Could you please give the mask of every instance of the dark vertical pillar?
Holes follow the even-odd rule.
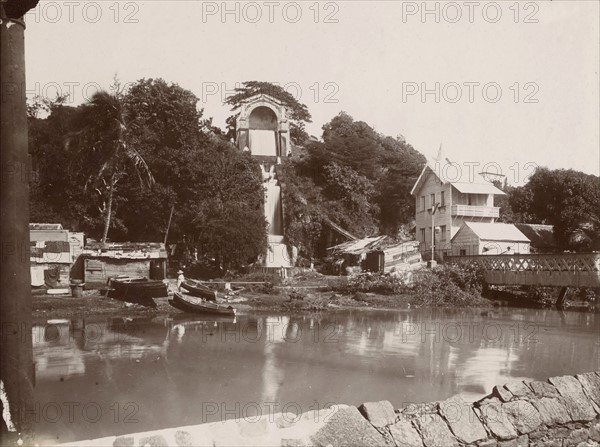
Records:
[[[562,310],[564,309],[564,305],[567,295],[569,287],[562,287],[560,290],[556,305],[557,310]]]
[[[30,420],[33,407],[33,372],[31,320],[32,316],[29,247],[29,171],[27,123],[25,89],[24,37],[25,24],[22,19],[7,19],[1,7],[2,17],[0,42],[1,48],[0,79],[1,96],[0,125],[1,174],[0,203],[0,242],[1,246],[0,279],[0,326],[1,330],[0,345],[0,375],[10,409],[11,421],[27,445],[31,434]]]
[[[248,129],[241,129],[239,130],[238,131],[238,148],[243,151],[246,146],[250,147],[249,146]]]

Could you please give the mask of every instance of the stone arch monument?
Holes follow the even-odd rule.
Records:
[[[237,125],[237,144],[240,150],[248,152],[260,162],[263,174],[263,182],[265,190],[265,199],[264,206],[266,219],[268,223],[268,251],[263,262],[263,267],[276,268],[286,268],[293,267],[295,263],[295,249],[289,250],[287,246],[283,243],[284,235],[283,205],[281,187],[277,172],[277,167],[281,162],[281,158],[291,154],[289,138],[289,123],[286,117],[286,110],[283,104],[271,96],[264,94],[260,94],[249,98],[241,104]]]

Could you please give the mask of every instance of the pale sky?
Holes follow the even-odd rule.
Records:
[[[36,93],[52,97],[59,88],[62,93],[72,90],[72,104],[79,104],[99,86],[108,88],[115,73],[124,84],[142,78],[164,78],[196,93],[205,117],[214,117],[214,124],[223,128],[230,109],[222,105],[223,95],[245,80],[262,80],[280,83],[308,107],[314,119],[307,130],[320,138],[322,126],[342,110],[389,136],[401,135],[427,157],[435,154],[442,143],[444,156],[456,162],[478,162],[493,171],[495,162],[513,185],[523,182],[536,164],[555,168],[569,168],[600,175],[599,1],[485,2],[361,2],[251,2],[147,1],[43,2],[27,17],[26,52],[28,97]]]

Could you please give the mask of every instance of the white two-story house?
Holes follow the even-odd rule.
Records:
[[[452,165],[428,164],[423,170],[417,180],[411,192],[416,201],[416,237],[420,244],[421,250],[425,258],[431,252],[432,236],[432,227],[434,231],[436,258],[442,253],[451,255],[451,240],[465,222],[494,223],[499,216],[499,208],[494,206],[494,196],[506,194],[491,183],[486,181],[481,175],[470,172],[456,164]]]

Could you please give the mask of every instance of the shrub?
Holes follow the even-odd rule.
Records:
[[[481,293],[483,286],[483,275],[479,270],[472,268],[462,268],[448,265],[429,270],[421,271],[414,283],[412,288],[415,298],[415,304],[430,306],[444,306],[448,305],[467,306],[487,305],[489,303],[481,297]]]
[[[344,283],[331,284],[332,289],[344,293],[352,293],[361,292],[366,293],[370,292],[388,295],[395,294],[400,294],[406,290],[406,285],[402,279],[398,277],[389,275],[385,275],[374,273],[361,273],[348,278],[348,280]]]
[[[280,286],[282,283],[282,279],[279,275],[260,272],[252,272],[239,277],[234,281],[249,282],[264,282],[264,284],[249,284],[246,286],[248,290],[261,292],[262,293],[272,294],[277,292],[274,286]]]
[[[310,294],[306,294],[302,299],[293,299],[289,301],[282,303],[282,307],[287,310],[300,310],[304,311],[308,310],[315,311],[325,310],[328,306],[329,302],[327,298],[322,296],[314,296]]]

